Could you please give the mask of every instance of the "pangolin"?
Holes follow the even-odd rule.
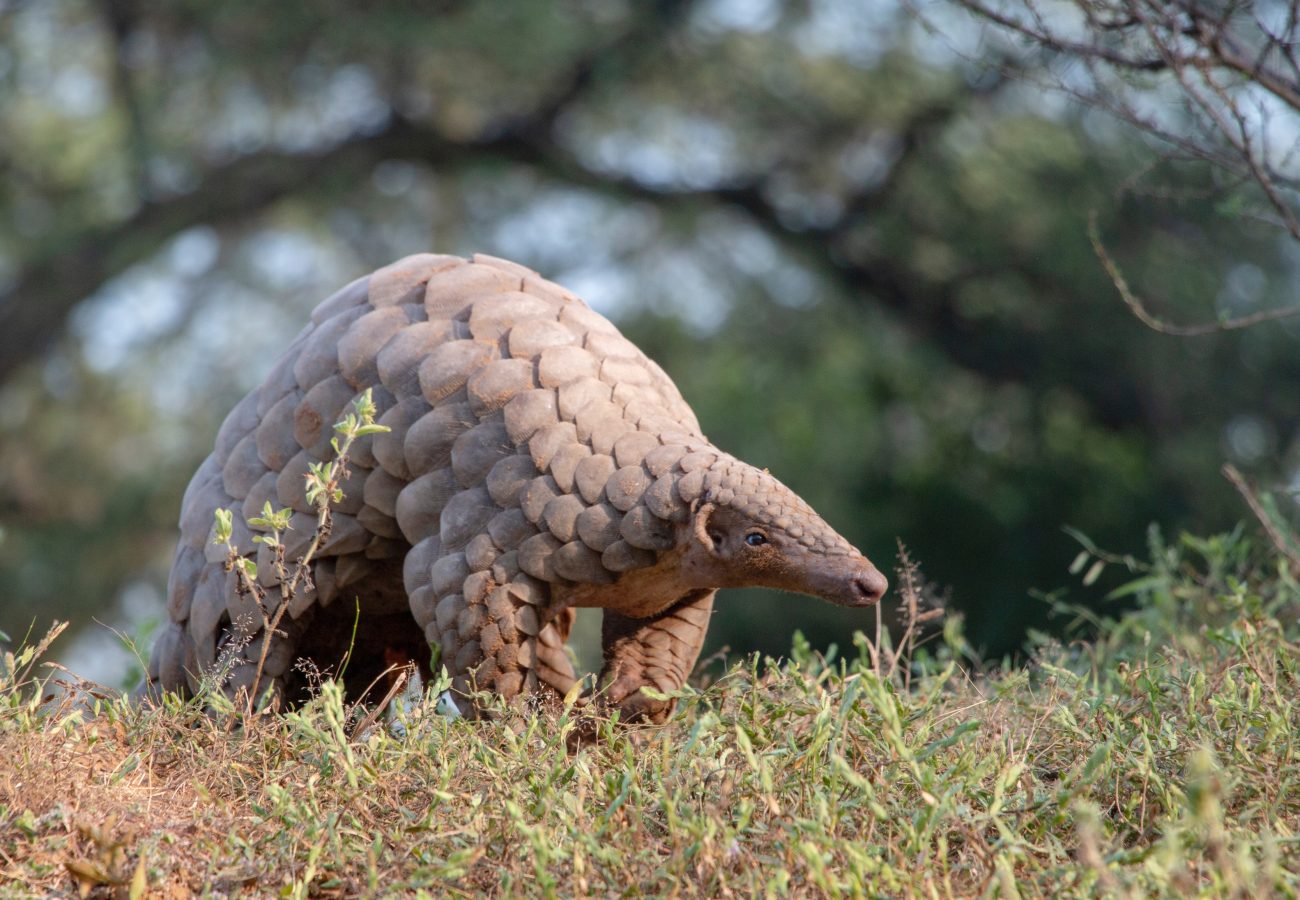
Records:
[[[597,697],[632,719],[662,721],[672,706],[638,690],[645,685],[666,693],[681,687],[698,657],[718,587],[765,586],[814,595],[844,606],[874,605],[888,588],[880,571],[775,477],[714,447],[666,373],[574,294],[515,263],[493,257],[419,254],[378,269],[323,301],[262,383],[233,408],[184,496],[167,595],[168,620],[152,651],[145,690],[191,693],[224,653],[234,658],[226,690],[252,687],[264,640],[271,640],[260,682],[287,703],[305,696],[303,659],[328,672],[349,654],[348,682],[364,685],[379,674],[395,648],[427,663],[433,645],[460,695],[486,690],[508,699],[552,691],[565,696],[577,680],[565,644],[577,607],[601,607],[604,661]],[[212,541],[215,509],[233,509],[236,550],[261,561],[257,578],[274,588],[274,568],[246,522],[267,503],[294,510],[287,545],[291,562],[313,536],[315,518],[304,487],[308,465],[331,455],[332,426],[368,388],[389,431],[356,442],[331,533],[314,562],[314,583],[294,596],[278,632],[267,637],[250,595],[239,592],[224,549]]]

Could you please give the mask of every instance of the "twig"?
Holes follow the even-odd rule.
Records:
[[[1096,210],[1091,210],[1088,219],[1088,234],[1095,253],[1124,302],[1139,320],[1153,330],[1165,334],[1184,337],[1193,337],[1242,329],[1266,322],[1290,318],[1300,315],[1300,306],[1269,310],[1218,322],[1196,325],[1178,325],[1165,322],[1157,318],[1148,311],[1142,301],[1132,291],[1118,266],[1105,247],[1100,237]]]
[[[1163,70],[1166,66],[1165,61],[1158,57],[1145,58],[1128,56],[1096,44],[1086,44],[1065,39],[1043,28],[1035,28],[1015,17],[1001,13],[986,4],[970,0],[956,0],[957,4],[978,16],[993,22],[1052,52],[1084,58],[1095,58],[1118,67],[1140,72],[1155,72]]]
[[[1290,3],[1284,25],[1270,27],[1271,18],[1250,3],[1205,4],[1190,0],[1072,0],[1086,23],[1082,39],[1073,40],[1069,28],[1040,12],[1035,0],[1020,0],[1007,8],[982,0],[953,0],[954,4],[1046,53],[1078,61],[1085,67],[1091,83],[1058,76],[1054,87],[1139,129],[1180,152],[1253,185],[1272,214],[1269,221],[1300,243],[1300,217],[1296,211],[1294,179],[1271,154],[1268,108],[1258,94],[1262,93],[1292,111],[1300,110],[1300,66],[1297,62],[1297,3]],[[1300,314],[1300,307],[1266,311],[1210,324],[1184,326],[1168,323],[1153,315],[1133,292],[1098,237],[1094,213],[1089,219],[1089,235],[1097,256],[1134,316],[1153,330],[1175,336],[1190,337],[1235,330]],[[1181,128],[1167,126],[1156,116],[1127,102],[1129,94],[1146,90],[1127,77],[1133,72],[1162,73],[1185,101],[1190,122]]]
[[[253,598],[262,616],[262,642],[246,704],[246,715],[252,717],[271,644],[285,615],[298,592],[312,589],[311,568],[316,554],[328,539],[332,529],[331,504],[343,500],[341,483],[348,478],[349,452],[355,440],[366,435],[389,431],[388,427],[374,424],[376,409],[369,388],[354,403],[354,410],[333,426],[338,435],[330,441],[336,457],[329,463],[311,463],[306,474],[306,500],[317,509],[316,526],[311,540],[290,573],[285,561],[284,533],[290,528],[290,509],[274,510],[268,499],[260,516],[247,519],[249,527],[270,531],[253,538],[254,543],[262,543],[273,551],[273,565],[280,595],[274,612],[268,612],[265,588],[258,584],[255,564],[244,556],[232,540],[233,509],[216,509],[216,543],[225,546],[227,551],[226,569],[237,571],[237,591]]]
[[[390,666],[372,681],[371,687],[377,684],[379,680],[397,670],[397,674],[385,696],[378,705],[371,709],[356,727],[352,731],[351,737],[354,741],[365,734],[367,730],[375,724],[379,717],[406,685],[414,669],[414,663],[409,663],[404,666]]]
[[[1224,476],[1231,482],[1241,495],[1263,528],[1276,549],[1290,560],[1294,571],[1300,572],[1300,554],[1295,549],[1292,542],[1280,530],[1264,508],[1255,492],[1233,464],[1225,464],[1221,470]]]

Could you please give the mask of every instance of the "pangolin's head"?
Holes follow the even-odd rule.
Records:
[[[887,578],[862,554],[834,530],[804,500],[768,473],[724,455],[708,470],[699,499],[694,505],[689,543],[684,562],[701,587],[768,587],[816,596],[841,606],[862,607],[877,604],[888,588]]]

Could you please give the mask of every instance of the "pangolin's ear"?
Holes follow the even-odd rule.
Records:
[[[699,542],[710,555],[716,557],[720,556],[719,551],[709,533],[709,521],[716,508],[715,504],[706,502],[698,505],[695,510],[693,519],[695,540]]]

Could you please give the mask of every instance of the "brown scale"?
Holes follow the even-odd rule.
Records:
[[[404,259],[350,284],[320,304],[263,383],[232,410],[182,500],[179,541],[168,586],[168,623],[153,649],[147,690],[192,691],[223,654],[234,654],[228,691],[251,685],[264,640],[260,617],[224,568],[224,550],[211,544],[214,509],[234,509],[234,542],[242,555],[257,556],[260,547],[244,522],[267,502],[294,510],[289,559],[306,548],[315,523],[303,480],[310,463],[328,458],[333,425],[368,388],[389,431],[357,441],[332,531],[313,564],[313,585],[292,600],[280,634],[271,637],[263,678],[288,703],[302,699],[309,686],[301,660],[323,673],[334,672],[352,647],[346,681],[356,691],[385,682],[384,670],[414,662],[427,672],[434,645],[458,692],[491,691],[511,701],[530,693],[565,694],[577,679],[565,646],[578,606],[604,609],[604,661],[596,701],[621,708],[627,718],[662,721],[672,706],[641,694],[642,685],[669,692],[683,685],[702,647],[716,588],[764,584],[859,607],[877,602],[887,585],[873,565],[775,478],[711,446],[669,376],[578,297],[519,265],[479,254],[471,259],[424,254]],[[259,579],[276,596],[276,576],[263,547]]]

